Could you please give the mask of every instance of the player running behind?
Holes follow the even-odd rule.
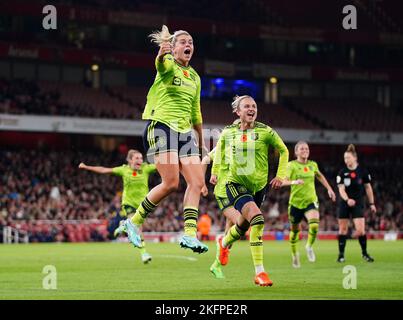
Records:
[[[211,177],[210,179],[211,183],[215,185],[214,190],[214,194],[219,208],[225,217],[226,220],[224,236],[232,226],[235,225],[240,216],[240,214],[229,201],[226,192],[226,187],[227,177],[229,172],[229,168],[228,164],[224,163],[217,164],[213,163],[211,170]],[[216,258],[210,268],[210,272],[217,278],[225,278],[221,267],[227,265],[229,254],[229,248],[224,248],[220,246],[223,236],[222,234],[216,238],[217,246]],[[215,148],[203,158],[202,162],[204,174],[205,173],[209,164],[213,162],[216,149]]]
[[[148,121],[142,138],[149,157],[154,157],[154,162],[161,177],[161,183],[152,189],[142,201],[133,217],[125,222],[127,228],[129,240],[137,247],[142,248],[139,229],[149,214],[154,211],[160,202],[171,193],[178,189],[180,172],[186,181],[187,185],[183,203],[184,213],[184,234],[180,240],[180,247],[189,248],[194,252],[202,253],[207,252],[208,247],[197,239],[197,223],[201,191],[205,184],[200,160],[199,149],[206,149],[202,133],[202,117],[200,109],[200,92],[201,88],[199,75],[189,64],[194,51],[193,39],[188,32],[181,30],[170,35],[168,28],[164,25],[161,31],[154,32],[150,36],[153,42],[159,45],[159,51],[155,61],[157,74],[147,96],[147,103],[142,118]],[[194,128],[198,135],[198,145],[192,133]]]
[[[123,190],[121,204],[121,216],[128,217],[134,213],[149,190],[148,182],[150,174],[156,171],[155,165],[143,162],[143,156],[138,150],[129,150],[126,159],[128,163],[118,167],[111,168],[99,166],[89,166],[84,163],[79,163],[79,168],[85,170],[101,174],[112,174],[121,177],[123,181]],[[142,245],[140,252],[143,263],[149,263],[152,259],[151,255],[146,252],[144,238],[142,234],[140,234]],[[114,231],[115,238],[121,233],[126,231],[124,225],[122,225]]]
[[[339,234],[338,242],[339,246],[339,253],[337,262],[345,262],[344,254],[347,238],[349,219],[352,219],[358,236],[358,240],[361,247],[363,259],[368,262],[374,262],[374,259],[367,253],[367,239],[365,229],[364,204],[364,192],[369,200],[370,209],[373,214],[377,211],[374,201],[374,196],[371,184],[371,176],[366,168],[359,166],[357,154],[354,144],[350,144],[344,154],[344,161],[346,165],[339,173],[337,177],[337,181],[340,197],[341,198],[338,204],[338,212]]]
[[[336,196],[332,188],[325,177],[320,171],[316,162],[308,159],[310,154],[309,145],[304,141],[299,141],[295,146],[294,151],[297,159],[289,162],[287,168],[287,179],[282,186],[291,185],[291,189],[289,201],[288,212],[290,227],[289,240],[291,245],[292,259],[292,265],[295,269],[300,267],[300,262],[299,253],[297,249],[297,244],[299,240],[300,224],[305,217],[309,226],[306,248],[307,255],[310,262],[315,262],[316,258],[312,247],[316,239],[319,227],[319,205],[315,187],[315,178],[326,188],[329,197],[334,203],[336,200]]]
[[[242,237],[250,227],[249,242],[256,273],[254,283],[261,286],[271,286],[273,283],[265,271],[263,263],[263,244],[264,218],[259,208],[263,201],[267,191],[268,173],[269,168],[268,161],[269,146],[273,147],[280,153],[277,175],[269,184],[275,189],[279,189],[286,174],[288,159],[288,150],[281,138],[273,129],[266,125],[256,121],[257,113],[257,105],[254,99],[247,95],[236,97],[232,104],[233,112],[239,116],[240,123],[227,126],[223,131],[217,145],[214,160],[215,164],[229,163],[229,173],[227,179],[226,190],[227,196],[231,203],[241,214],[236,224],[231,227],[220,243],[220,247],[227,248]],[[228,154],[226,150],[232,150]]]

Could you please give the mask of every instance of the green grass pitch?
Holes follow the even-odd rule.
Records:
[[[0,245],[0,299],[147,299],[151,300],[200,299],[210,300],[231,299],[403,299],[403,241],[389,242],[371,240],[368,244],[370,254],[376,259],[372,265],[362,260],[357,240],[348,241],[346,251],[346,263],[340,264],[335,262],[337,254],[337,241],[322,241],[315,243],[315,250],[317,259],[315,263],[308,263],[304,250],[305,241],[300,241],[301,269],[292,269],[289,246],[285,241],[264,241],[265,265],[274,283],[273,287],[258,287],[253,284],[254,271],[248,242],[244,241],[235,244],[232,250],[229,263],[224,270],[226,278],[221,280],[213,278],[209,271],[215,252],[215,242],[209,242],[209,252],[201,255],[182,249],[175,243],[147,243],[147,249],[153,256],[153,261],[148,265],[143,265],[140,259],[139,251],[128,244],[122,243],[52,244]],[[45,290],[41,287],[44,276],[42,272],[44,265],[54,265],[57,270],[57,290]],[[357,271],[357,289],[343,289],[343,268],[346,264],[355,266]]]

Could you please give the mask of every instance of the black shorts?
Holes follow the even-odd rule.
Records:
[[[267,191],[267,185],[261,190],[252,195],[252,193],[245,187],[243,185],[231,182],[226,183],[226,190],[229,201],[233,205],[236,210],[241,211],[243,207],[247,202],[254,201],[259,208],[262,204],[265,198]]]
[[[225,198],[221,197],[215,196],[215,198],[217,202],[219,208],[221,212],[228,208],[233,207],[233,206],[228,198],[226,196]]]
[[[305,213],[311,210],[315,210],[318,211],[319,207],[318,203],[311,203],[306,207],[302,209],[297,208],[291,205],[289,205],[288,210],[288,216],[289,220],[292,225],[296,225],[300,223],[303,219],[305,217]]]
[[[198,147],[192,131],[184,133],[179,133],[173,130],[165,124],[151,119],[147,124],[143,134],[143,141],[144,147],[147,152],[147,157],[151,157],[160,153],[171,152],[178,152],[179,157],[200,156]]]
[[[351,219],[359,218],[363,218],[364,216],[364,206],[362,202],[357,201],[355,206],[353,207],[349,207],[345,201],[343,201],[339,203],[338,210],[338,218],[341,219],[348,219],[353,218]]]

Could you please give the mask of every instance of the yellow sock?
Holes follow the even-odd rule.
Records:
[[[224,247],[230,247],[234,242],[238,240],[243,236],[244,236],[247,230],[243,230],[236,224],[232,226],[225,235],[223,239],[222,243]]]
[[[185,235],[187,235],[191,237],[196,237],[197,233],[197,221],[199,213],[199,209],[192,207],[184,207],[184,231]]]
[[[156,208],[158,204],[153,203],[146,197],[137,209],[135,213],[131,219],[132,223],[137,225],[139,226],[143,224],[147,216]]]
[[[308,246],[312,246],[316,239],[319,227],[319,219],[310,219],[308,222],[309,225],[308,238],[307,242]]]
[[[293,231],[291,230],[289,234],[289,242],[290,240],[292,254],[295,255],[297,251],[297,244],[299,240],[299,235],[300,231]]]
[[[250,247],[252,255],[254,266],[263,266],[263,242],[262,237],[263,239],[264,225],[264,220],[263,215],[259,214],[253,218],[252,219],[250,223],[251,227],[250,236]]]

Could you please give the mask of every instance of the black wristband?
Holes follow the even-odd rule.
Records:
[[[371,203],[369,204],[370,206],[375,205],[374,203]]]

